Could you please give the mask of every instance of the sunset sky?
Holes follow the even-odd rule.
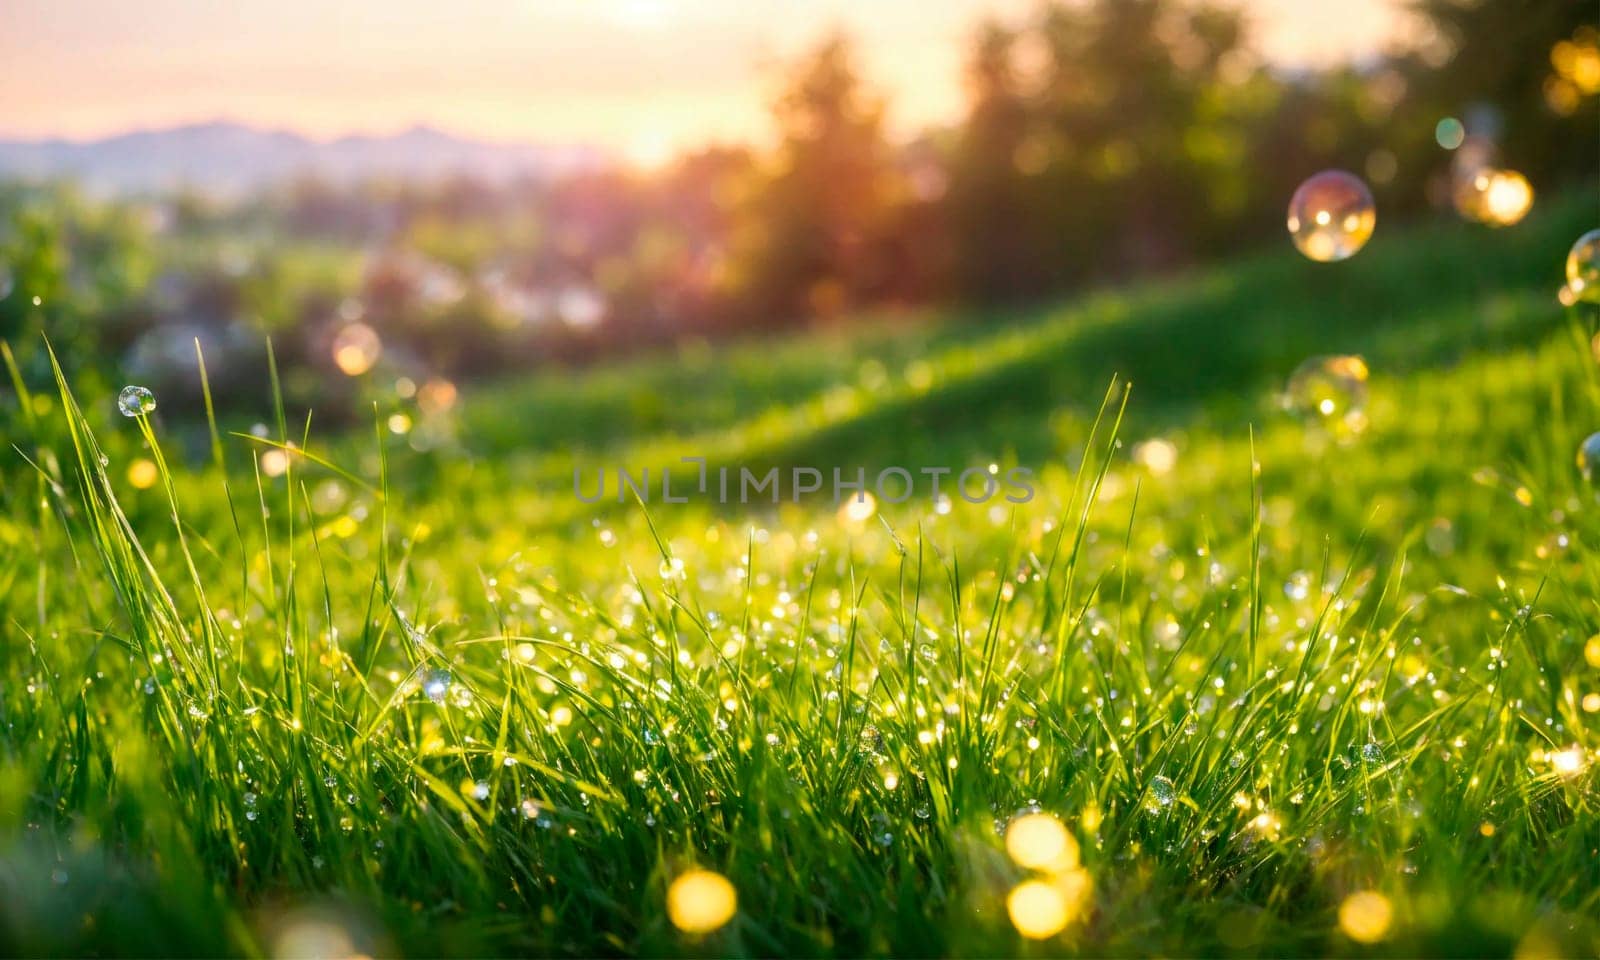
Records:
[[[329,136],[352,132],[383,133],[421,123],[480,138],[594,144],[643,159],[674,147],[710,140],[758,140],[767,133],[775,65],[807,48],[830,26],[843,25],[860,43],[866,76],[890,98],[892,127],[900,133],[959,116],[963,101],[961,66],[974,25],[984,13],[1014,14],[1031,8],[1032,0],[345,0],[140,0],[5,0],[0,3],[0,136],[88,138],[135,128],[226,118]],[[1280,64],[1322,63],[1379,50],[1401,23],[1396,0],[1247,0],[1261,49]]]

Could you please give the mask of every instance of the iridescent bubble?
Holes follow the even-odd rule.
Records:
[[[1566,263],[1567,287],[1578,300],[1600,303],[1600,228],[1588,232],[1579,238],[1570,250]]]
[[[348,376],[359,376],[372,368],[381,354],[382,345],[379,336],[371,327],[361,323],[352,323],[341,328],[335,336],[332,345],[332,357],[336,366]]]
[[[118,408],[124,416],[132,418],[151,413],[156,409],[156,400],[152,391],[145,387],[134,385],[128,385],[121,390],[118,397]]]
[[[1291,375],[1283,401],[1289,410],[1308,422],[1320,425],[1337,435],[1346,436],[1361,432],[1366,426],[1365,408],[1367,397],[1368,368],[1361,357],[1353,355],[1315,356],[1301,364]]]
[[[1376,220],[1375,202],[1370,191],[1361,179],[1343,170],[1327,170],[1312,176],[1296,190],[1288,209],[1287,226],[1295,245],[1306,257],[1319,262],[1340,261],[1352,256],[1362,248],[1374,232]]]
[[[1596,432],[1585,439],[1580,446],[1577,455],[1577,465],[1586,481],[1592,484],[1600,483],[1600,432]]]

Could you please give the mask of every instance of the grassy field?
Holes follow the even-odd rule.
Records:
[[[697,347],[589,371],[464,390],[456,408],[428,413],[390,394],[378,398],[374,430],[333,436],[263,396],[257,429],[160,404],[150,417],[118,417],[114,398],[36,382],[3,395],[15,415],[0,483],[0,953],[749,955],[1349,954],[1570,956],[1600,954],[1600,602],[1600,505],[1573,458],[1600,418],[1591,318],[1556,304],[1566,248],[1598,219],[1594,193],[1549,199],[1520,227],[1387,226],[1349,263],[1314,265],[1291,251],[1016,316],[875,317],[783,341]],[[720,468],[1029,467],[1037,494],[1027,503],[909,500],[853,521],[824,493],[775,506],[659,503],[582,503],[572,473],[676,466],[675,490],[693,486],[688,455]],[[1359,353],[1371,371],[1364,433],[1344,439],[1282,411],[1278,393],[1306,357]],[[669,884],[698,867],[730,881],[738,913],[708,934],[680,931],[667,911]],[[1060,840],[1034,810],[1055,816],[1071,838],[1055,859],[1007,856],[1010,824],[1030,823],[1034,849]]]

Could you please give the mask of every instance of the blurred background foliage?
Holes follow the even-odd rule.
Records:
[[[964,122],[899,144],[885,134],[882,99],[861,80],[849,36],[833,33],[789,70],[772,110],[778,137],[772,149],[710,147],[651,172],[614,168],[514,184],[373,182],[356,189],[305,180],[227,203],[195,193],[111,199],[87,197],[63,182],[0,188],[0,331],[26,380],[44,377],[43,333],[84,383],[146,382],[176,406],[200,409],[193,343],[202,344],[221,408],[259,398],[267,385],[266,340],[270,337],[290,404],[336,420],[359,411],[377,379],[340,375],[376,369],[386,392],[433,389],[435,403],[453,396],[454,382],[658,345],[835,322],[857,310],[935,304],[1015,305],[1185,267],[1279,237],[1285,200],[1308,173],[1331,166],[1355,171],[1372,185],[1384,224],[1452,208],[1463,161],[1516,168],[1545,196],[1600,169],[1600,43],[1591,2],[1420,0],[1414,8],[1428,29],[1382,58],[1322,71],[1270,69],[1253,51],[1243,15],[1223,5],[1172,0],[1096,0],[1045,4],[1017,21],[990,20],[973,35],[966,69],[971,102]],[[1452,155],[1435,133],[1441,117],[1460,117],[1466,143]],[[376,337],[340,362],[340,333],[358,324]]]

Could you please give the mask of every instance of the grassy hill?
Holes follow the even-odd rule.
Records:
[[[1600,730],[1600,502],[1573,463],[1579,441],[1600,426],[1591,316],[1555,304],[1566,248],[1598,218],[1587,190],[1500,232],[1447,222],[1380,232],[1351,262],[1314,265],[1285,249],[1215,270],[1012,316],[881,317],[781,340],[712,347],[466,391],[459,410],[430,416],[394,401],[369,435],[322,437],[261,398],[262,438],[205,424],[202,410],[116,417],[113,399],[35,383],[4,399],[32,413],[0,473],[0,940],[6,953],[294,953],[310,941],[372,953],[743,954],[1593,954],[1600,950],[1600,822],[1595,771]],[[694,487],[692,456],[731,469],[1029,468],[1035,495],[1023,504],[914,497],[853,521],[823,492],[777,505],[690,503],[582,502],[598,471],[674,468],[674,491]],[[1285,378],[1309,356],[1360,353],[1371,371],[1366,430],[1342,440],[1280,409]],[[739,898],[733,921],[704,936],[676,930],[665,907],[670,882],[696,865],[726,876]],[[1070,834],[1074,864],[1030,871],[1007,854],[1008,825],[1032,809],[1054,815]],[[1065,928],[1036,943],[1021,939],[1013,891],[1028,879]]]

